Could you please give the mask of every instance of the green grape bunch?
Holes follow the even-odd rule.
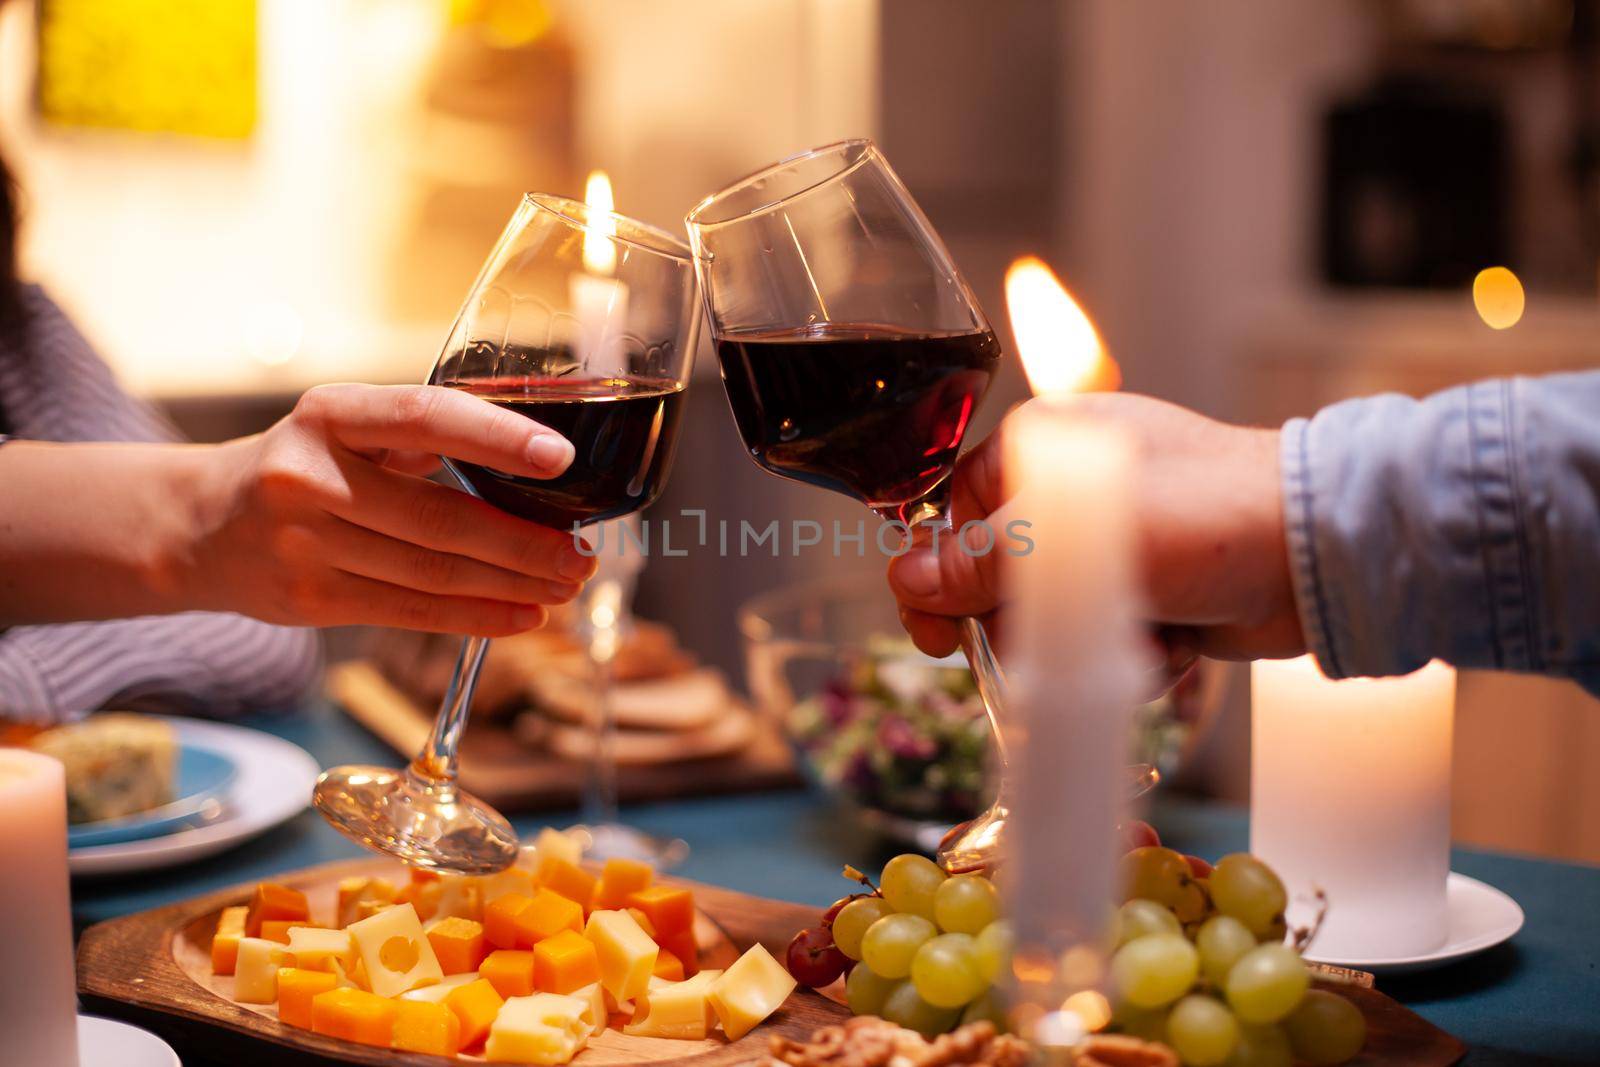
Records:
[[[1365,1045],[1366,1021],[1350,1000],[1311,986],[1310,971],[1287,936],[1285,886],[1268,865],[1245,853],[1232,854],[1213,865],[1162,846],[1149,824],[1134,823],[1123,829],[1128,850],[1121,860],[1121,898],[1112,918],[1105,990],[1112,1004],[1111,1029],[1168,1045],[1185,1067],[1334,1067],[1356,1057]],[[931,1038],[970,1021],[987,1020],[1006,1028],[1005,987],[1016,937],[994,882],[984,873],[949,875],[925,857],[907,854],[888,861],[877,883],[850,867],[845,873],[871,891],[842,899],[825,913],[821,926],[800,932],[791,948],[790,971],[803,983],[820,989],[843,979],[842,998],[855,1015],[876,1015]]]

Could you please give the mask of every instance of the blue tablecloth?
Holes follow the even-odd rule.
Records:
[[[1467,1064],[1600,1064],[1600,869],[1463,849],[1455,852],[1453,869],[1497,886],[1515,898],[1527,912],[1527,924],[1511,943],[1451,967],[1414,976],[1380,980],[1380,988],[1472,1046]],[[691,799],[633,807],[624,812],[628,821],[652,832],[683,837],[692,848],[680,873],[685,877],[779,899],[824,905],[850,889],[838,872],[846,861],[867,868],[897,851],[812,794],[793,791],[734,797]],[[82,925],[183,899],[232,884],[361,853],[309,810],[279,829],[228,854],[172,871],[74,885],[74,914]],[[1174,797],[1156,800],[1150,815],[1167,844],[1211,859],[1246,845],[1246,819],[1239,809]],[[327,767],[344,761],[392,763],[395,757],[375,739],[323,705],[298,716],[249,723],[303,745]],[[574,822],[573,812],[551,812],[514,820],[522,831]]]

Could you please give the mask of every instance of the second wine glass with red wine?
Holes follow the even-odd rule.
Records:
[[[530,479],[447,458],[444,462],[463,488],[506,512],[563,531],[640,511],[660,494],[671,462],[702,315],[690,250],[680,240],[654,227],[562,197],[528,194],[495,247],[468,296],[428,382],[470,392],[560,432],[576,449],[571,466],[556,479]],[[365,766],[336,767],[321,776],[313,801],[332,825],[369,848],[395,855],[416,866],[481,874],[506,867],[516,859],[517,834],[497,811],[458,788],[457,752],[487,640],[466,638],[430,738],[405,770]]]
[[[686,218],[726,390],[744,445],[766,471],[853,496],[885,519],[903,522],[920,541],[948,528],[949,479],[972,418],[999,364],[1001,349],[976,299],[935,231],[879,150],[868,140],[852,140],[812,150],[758,171],[701,202]],[[1002,770],[997,798],[990,810],[946,837],[939,859],[949,870],[969,870],[994,862],[1006,814],[1003,678],[981,622],[961,619],[963,646],[992,726]],[[1133,768],[1136,788],[1153,781],[1149,768]],[[942,551],[957,550],[946,536]]]

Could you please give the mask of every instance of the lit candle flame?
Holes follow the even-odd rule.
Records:
[[[615,207],[612,185],[605,171],[595,170],[590,173],[586,181],[585,201],[589,209],[589,220],[585,228],[583,259],[585,269],[591,273],[609,276],[614,272],[616,265],[616,250],[613,239],[616,233],[616,223],[611,214]]]
[[[1475,278],[1472,290],[1475,308],[1483,322],[1493,329],[1502,330],[1515,325],[1521,319],[1525,306],[1525,295],[1523,287],[1517,275],[1506,267],[1496,266],[1480,271]]]
[[[1082,391],[1115,390],[1120,384],[1120,371],[1109,356],[1093,324],[1045,262],[1034,256],[1023,256],[1012,263],[1005,276],[1005,295],[1014,336],[1029,384],[1036,395],[1050,396]]]

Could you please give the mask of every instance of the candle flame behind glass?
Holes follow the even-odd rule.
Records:
[[[586,182],[585,201],[590,210],[590,217],[585,229],[583,248],[583,263],[586,270],[594,274],[610,276],[616,269],[616,251],[613,239],[616,234],[616,223],[611,214],[615,209],[613,189],[608,175],[601,169],[590,172]]]
[[[1008,312],[1025,373],[1034,394],[1048,397],[1083,391],[1110,391],[1120,387],[1120,371],[1108,353],[1092,322],[1044,260],[1032,255],[1016,259],[1006,271],[1005,290]]]

